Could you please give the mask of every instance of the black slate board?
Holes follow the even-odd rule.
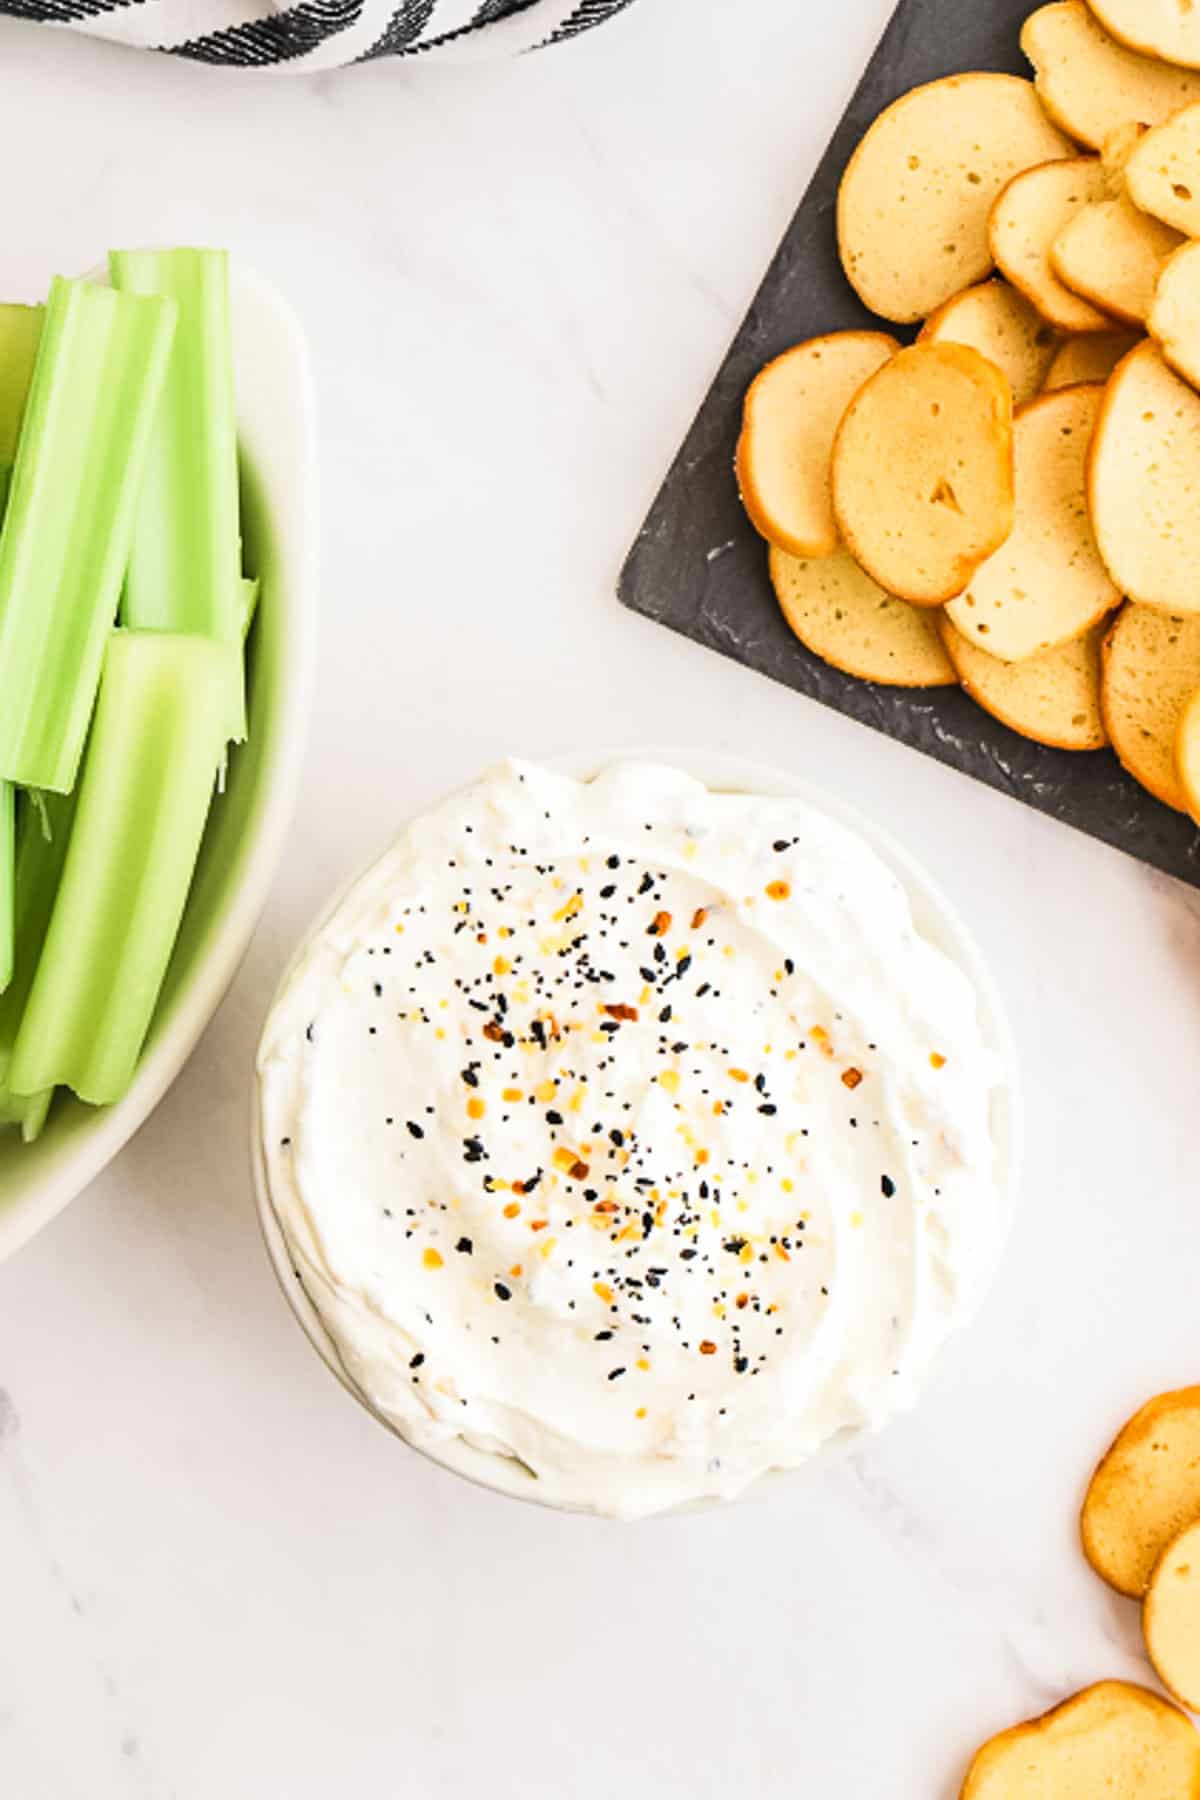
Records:
[[[618,591],[625,605],[1173,875],[1200,887],[1200,834],[1192,822],[1156,801],[1126,775],[1110,752],[1068,753],[1036,745],[993,720],[957,689],[899,690],[859,681],[827,667],[796,641],[784,623],[768,581],[765,546],[742,511],[732,471],[743,394],[758,368],[792,344],[820,332],[881,324],[861,303],[842,275],[835,241],[835,202],[840,176],[856,143],[881,109],[911,87],[944,75],[974,69],[1030,74],[1019,48],[1019,29],[1034,0],[901,0],[625,563]]]

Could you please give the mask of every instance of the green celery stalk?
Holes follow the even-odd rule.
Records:
[[[14,958],[15,889],[15,791],[10,783],[0,782],[0,997],[6,991],[12,979]]]
[[[237,444],[227,254],[212,249],[114,250],[109,256],[113,287],[127,293],[170,297],[179,305],[178,325],[140,500],[122,607],[122,623],[134,629],[156,629],[201,634],[231,645],[241,643],[243,614]],[[240,740],[245,734],[244,694],[231,735]]]
[[[17,444],[41,334],[44,308],[0,303],[0,513],[6,505]],[[16,797],[12,785],[0,780],[0,995],[6,990],[13,973],[14,940],[15,823]]]
[[[6,503],[21,425],[42,329],[45,308],[0,303],[0,509]]]
[[[16,833],[16,870],[14,920],[15,954],[12,982],[0,999],[0,1124],[20,1125],[27,1143],[38,1136],[52,1097],[52,1088],[32,1097],[15,1095],[9,1083],[13,1050],[41,954],[65,860],[75,803],[74,796],[22,796],[20,800]]]
[[[54,279],[19,440],[0,549],[0,778],[43,790],[65,792],[73,786],[95,698],[105,646],[115,616],[132,535],[137,497],[178,310],[171,301],[121,294],[83,282]]]
[[[242,680],[241,650],[196,635],[120,630],[111,634],[62,877],[12,1057],[8,1083],[16,1094],[33,1095],[58,1084],[72,1088],[85,1101],[101,1104],[119,1100],[131,1081],[168,965],[192,878],[219,767],[226,751],[231,704]]]

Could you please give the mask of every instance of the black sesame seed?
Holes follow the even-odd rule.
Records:
[[[469,1237],[463,1236],[458,1241],[456,1245],[456,1252],[469,1255],[473,1254],[473,1245],[472,1241]]]
[[[494,1291],[497,1297],[502,1301],[506,1302],[511,1299],[511,1290],[502,1282],[496,1281],[494,1284]]]
[[[884,1197],[891,1198],[895,1192],[895,1185],[892,1179],[888,1175],[884,1174],[881,1179],[881,1189]]]
[[[425,1135],[422,1127],[413,1120],[406,1121],[407,1130],[414,1139],[422,1139]]]

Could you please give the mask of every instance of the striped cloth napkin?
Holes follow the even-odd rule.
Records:
[[[516,54],[570,39],[622,11],[632,0],[0,0],[0,14],[73,28],[123,44],[157,49],[210,64],[243,68],[277,67],[299,73],[388,56],[466,60],[494,54]]]

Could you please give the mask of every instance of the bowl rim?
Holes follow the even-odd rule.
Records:
[[[95,1179],[149,1118],[182,1070],[225,995],[245,955],[275,875],[294,808],[306,742],[316,667],[318,568],[318,486],[314,391],[307,342],[295,311],[270,281],[237,259],[230,260],[231,302],[235,325],[243,310],[270,325],[290,365],[289,413],[284,427],[291,435],[293,492],[289,498],[288,572],[283,586],[289,629],[283,636],[278,665],[278,713],[260,810],[241,872],[225,905],[214,938],[175,1001],[161,1034],[152,1042],[122,1100],[101,1109],[51,1157],[27,1193],[0,1206],[0,1265],[24,1246]],[[239,398],[238,438],[278,435],[278,425],[249,415],[243,422]]]
[[[977,1311],[993,1286],[1005,1251],[1020,1185],[1024,1145],[1023,1100],[1015,1041],[1006,1009],[993,974],[959,910],[914,855],[868,815],[824,789],[781,768],[738,755],[705,749],[651,746],[600,753],[577,752],[528,758],[555,772],[588,782],[617,763],[662,762],[693,776],[713,790],[798,799],[861,837],[902,882],[919,929],[969,977],[977,997],[981,1034],[1004,1070],[992,1096],[992,1126],[997,1155],[997,1183],[1003,1215],[992,1269],[980,1292]],[[261,1084],[256,1059],[250,1111],[251,1158],[258,1223],[270,1263],[291,1314],[322,1363],[351,1397],[393,1437],[437,1466],[487,1491],[554,1511],[610,1518],[587,1504],[563,1502],[537,1492],[537,1477],[518,1459],[479,1449],[460,1438],[433,1447],[414,1443],[368,1397],[351,1376],[294,1263],[272,1201],[262,1139]],[[835,1459],[873,1434],[857,1427],[830,1440],[801,1465],[765,1470],[730,1502],[714,1496],[692,1500],[645,1515],[649,1519],[675,1517],[744,1503]],[[389,852],[407,825],[402,822],[379,849],[321,905],[286,965],[268,1009],[263,1031],[308,947],[352,891]],[[951,1336],[973,1323],[973,1315],[960,1322]],[[466,791],[467,783],[443,797]]]

